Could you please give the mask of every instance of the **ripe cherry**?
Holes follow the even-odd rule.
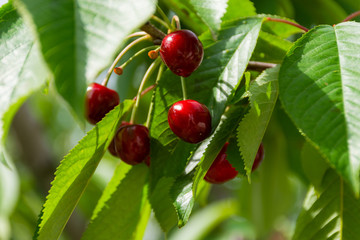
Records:
[[[91,124],[95,124],[101,120],[109,111],[119,104],[119,97],[117,92],[97,83],[93,83],[88,86],[85,99],[85,114],[87,119]]]
[[[200,41],[196,35],[192,31],[188,30],[178,30],[167,35],[162,41],[160,49],[160,55],[163,61],[171,71],[177,75],[184,77],[187,77],[191,75],[191,73],[197,69],[201,63],[203,58],[203,47]]]
[[[120,157],[117,154],[115,146],[115,137],[114,137],[111,142],[108,148],[108,150],[112,156],[113,155],[115,157]],[[130,123],[125,121],[122,121],[120,125],[118,130],[117,131],[122,127],[128,125],[130,125]]]
[[[211,131],[211,117],[210,113],[208,109],[205,105],[198,102],[194,100],[184,100],[176,102],[169,110],[168,115],[168,122],[171,129],[178,137],[187,142],[194,143],[198,143],[205,139],[210,135]]]
[[[223,183],[232,179],[236,177],[238,173],[232,166],[228,161],[226,158],[227,157],[226,153],[227,147],[229,143],[227,141],[217,156],[212,165],[211,165],[204,178],[207,182],[218,184]]]
[[[258,149],[254,162],[252,167],[252,171],[256,170],[257,169],[259,165],[262,161],[264,157],[264,148],[262,143],[261,143]]]
[[[150,150],[150,141],[149,132],[148,128],[142,125],[133,124],[131,125],[126,125],[119,128],[114,138],[115,147],[117,155],[125,162],[131,165],[135,165],[140,163],[144,161],[149,156]]]

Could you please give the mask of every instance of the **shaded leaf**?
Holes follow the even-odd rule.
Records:
[[[360,223],[358,217],[360,213],[360,200],[355,198],[351,190],[336,173],[332,168],[328,168],[321,182],[321,190],[315,191],[314,187],[310,189],[304,202],[303,209],[298,218],[293,239],[344,239],[355,240],[360,238],[360,230],[358,227]]]
[[[279,66],[265,70],[255,81],[250,84],[249,92],[250,100],[250,111],[245,116],[237,128],[237,139],[239,148],[244,160],[247,175],[250,176],[254,160],[270,119],[278,96],[278,78]]]
[[[310,31],[297,41],[288,53],[281,67],[279,77],[280,97],[287,112],[300,130],[328,160],[337,171],[351,186],[355,193],[359,194],[360,148],[360,129],[358,125],[360,118],[360,87],[357,83],[360,73],[357,67],[360,63],[360,56],[356,53],[360,52],[360,45],[356,42],[360,35],[360,24],[352,22],[338,24],[334,27],[328,26],[319,26]]]
[[[87,134],[70,152],[62,161],[55,174],[55,179],[53,182],[42,211],[41,220],[39,227],[36,233],[36,239],[57,239],[60,235],[66,223],[88,183],[98,164],[110,143],[116,130],[122,116],[131,108],[133,101],[127,100],[114,109]]]
[[[125,36],[138,27],[148,19],[155,10],[155,0],[140,0],[134,1],[130,0],[116,1],[107,0],[105,1],[92,1],[78,0],[74,1],[68,0],[63,1],[41,0],[16,0],[15,2],[20,12],[30,25],[35,32],[40,42],[42,52],[47,63],[55,79],[55,84],[58,91],[71,106],[76,114],[83,120],[83,101],[86,89],[86,81],[93,81],[100,71],[112,62],[116,52],[120,47]]]

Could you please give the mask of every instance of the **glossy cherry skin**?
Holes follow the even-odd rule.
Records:
[[[211,117],[210,113],[208,109],[205,105],[198,102],[194,100],[182,100],[172,105],[168,112],[168,122],[171,129],[174,133],[176,135],[183,140],[190,143],[198,143],[205,139],[210,135],[211,131]]]
[[[197,69],[201,63],[203,58],[203,48],[202,44],[196,35],[192,31],[188,30],[178,30],[167,35],[162,41],[160,49],[160,56],[163,61],[171,71],[177,75],[184,77],[187,77],[191,75],[191,73]]]
[[[113,155],[115,157],[120,157],[117,154],[115,146],[115,137],[114,137],[110,144],[108,148],[108,150],[112,156]],[[128,122],[122,121],[117,131],[124,126],[129,125],[131,124]]]
[[[252,167],[252,171],[256,170],[257,169],[259,165],[262,161],[264,157],[264,148],[262,143],[261,143],[258,149],[254,162]]]
[[[204,179],[208,182],[216,184],[220,184],[228,181],[236,177],[238,173],[235,169],[228,161],[226,158],[227,157],[226,152],[228,144],[229,143],[225,143],[225,144],[210,167],[205,176]]]
[[[120,101],[119,96],[117,92],[102,85],[95,83],[93,83],[88,86],[85,99],[85,115],[87,119],[91,124],[95,124],[101,120],[108,112],[118,105]]]
[[[144,161],[149,156],[150,152],[150,141],[149,132],[148,128],[142,125],[135,124],[131,125],[127,125],[119,128],[114,138],[115,147],[117,154],[121,159],[123,161],[131,165],[135,165],[140,163]]]

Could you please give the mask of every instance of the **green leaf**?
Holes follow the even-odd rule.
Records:
[[[110,143],[122,117],[133,105],[133,101],[126,100],[108,114],[78,143],[62,161],[55,174],[55,179],[53,182],[43,209],[41,219],[38,230],[36,233],[36,239],[57,239],[60,235],[66,223],[70,216],[102,157]]]
[[[120,47],[125,36],[138,27],[148,19],[155,10],[155,0],[140,0],[134,1],[130,0],[116,1],[107,0],[99,2],[80,0],[73,1],[69,0],[60,1],[44,0],[16,0],[15,2],[20,12],[30,25],[40,42],[42,52],[47,63],[55,79],[55,84],[58,91],[62,96],[71,106],[80,119],[83,119],[83,101],[86,89],[86,81],[92,82],[99,73],[102,70],[113,61],[115,53]]]
[[[220,29],[221,19],[224,15],[226,11],[227,7],[227,1],[229,0],[189,0],[190,2],[193,6],[197,14],[210,29],[212,33],[215,33]]]
[[[360,45],[357,40],[360,36],[360,23],[348,22],[334,26],[321,26],[314,28],[297,41],[288,53],[281,67],[279,77],[280,97],[285,109],[299,129],[326,158],[337,171],[351,186],[355,193],[359,195],[360,145],[360,129],[358,125],[360,118],[360,85],[357,84],[360,73],[357,67],[360,63],[360,56],[356,53],[360,52]]]
[[[330,168],[326,171],[321,183],[321,190],[315,191],[314,187],[310,189],[304,202],[302,211],[299,216],[296,225],[295,232],[293,238],[294,240],[301,239],[349,239],[353,240],[360,239],[359,219],[360,211],[360,200],[354,197],[352,191],[336,173],[335,171]]]
[[[119,167],[115,172],[113,179],[110,182],[107,189],[111,189],[111,192],[103,191],[107,195],[112,194],[108,198],[102,205],[103,205],[101,209],[91,221],[87,229],[84,234],[83,239],[132,239],[132,237],[135,233],[137,225],[143,213],[141,212],[142,206],[147,200],[147,189],[146,185],[148,174],[148,167],[144,164],[141,164],[134,166],[127,172],[125,178]]]
[[[129,165],[124,163],[120,163],[116,168],[114,172],[113,176],[103,192],[94,210],[92,215],[91,220],[93,220],[97,218],[99,212],[105,207],[106,207],[107,201],[111,198],[115,191],[117,191],[118,186],[122,183],[122,181],[126,176],[131,168],[131,165]]]
[[[222,18],[222,22],[237,19],[239,18],[252,16],[256,15],[256,10],[253,3],[249,0],[228,0],[226,12]]]
[[[48,74],[47,70],[32,36],[31,33],[10,3],[1,6],[0,13],[0,71],[2,75],[0,79],[0,158],[1,162],[6,164],[5,161],[4,145],[12,119],[19,108],[31,93],[38,89],[44,84]]]
[[[164,232],[168,232],[172,228],[175,226],[177,220],[176,213],[169,195],[170,189],[174,182],[174,177],[164,177],[159,179],[156,185],[152,191],[149,191],[149,200],[154,211],[156,219],[157,219],[161,227]]]
[[[246,176],[245,165],[244,160],[242,156],[238,146],[237,145],[237,141],[235,137],[231,137],[229,140],[229,144],[226,151],[227,159],[234,168],[238,171],[241,176]]]
[[[189,0],[163,0],[162,2],[177,14],[183,23],[188,26],[198,35],[208,30],[208,27],[198,15]]]
[[[279,66],[265,70],[257,79],[250,84],[249,92],[250,100],[250,110],[248,114],[247,113],[237,128],[237,139],[239,148],[244,160],[247,175],[250,176],[254,160],[272,114],[278,95],[278,78]]]
[[[360,200],[355,198],[351,190],[329,165],[326,161],[314,147],[310,143],[306,143],[303,148],[302,155],[302,164],[306,175],[314,187],[311,187],[303,204],[303,209],[298,218],[293,239],[359,239],[360,234],[358,227],[358,218],[360,211]]]
[[[203,209],[195,214],[189,222],[189,224],[180,230],[179,230],[173,235],[168,239],[172,240],[184,240],[184,239],[188,240],[205,239],[203,238],[223,221],[232,216],[236,214],[238,209],[238,204],[236,200],[226,199],[228,200],[223,200],[212,204]]]
[[[281,38],[281,37],[261,31],[258,40],[256,47],[253,54],[251,58],[251,60],[265,62],[280,63],[282,62],[287,52],[293,44],[289,41]]]

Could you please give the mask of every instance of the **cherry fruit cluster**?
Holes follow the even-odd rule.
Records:
[[[174,134],[184,141],[195,144],[199,143],[211,135],[211,123],[212,119],[209,109],[203,104],[197,101],[186,98],[185,78],[190,76],[200,65],[202,61],[204,53],[202,43],[192,31],[188,30],[180,30],[179,23],[175,31],[171,31],[161,40],[161,46],[155,50],[151,50],[148,54],[151,59],[157,59],[159,55],[163,63],[175,74],[181,77],[183,96],[183,100],[174,103],[170,108],[168,112],[168,123],[170,128]],[[150,166],[150,143],[149,130],[146,126],[133,123],[136,110],[143,84],[149,72],[151,72],[157,60],[148,69],[140,86],[132,116],[129,122],[122,122],[115,135],[108,149],[111,154],[122,159],[125,163],[133,165],[144,162]],[[133,58],[149,48],[145,48],[137,53],[120,67],[115,67],[122,55],[132,46],[143,40],[151,40],[151,36],[146,34],[129,44],[119,55],[115,60],[102,84],[93,83],[89,85],[86,93],[85,102],[85,112],[87,120],[92,124],[96,124],[121,101],[117,92],[106,87],[108,81],[112,71],[120,75],[123,71],[123,69]],[[229,143],[226,143],[211,166],[205,177],[205,180],[212,183],[222,183],[234,178],[238,173],[226,159],[226,150]],[[252,170],[256,168],[263,157],[263,148],[261,144]]]

